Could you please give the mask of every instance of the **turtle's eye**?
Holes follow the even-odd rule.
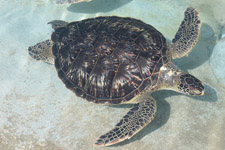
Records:
[[[196,78],[193,76],[189,74],[181,74],[180,77],[180,83],[178,84],[178,88],[180,92],[188,95],[204,95],[204,87],[201,81]]]

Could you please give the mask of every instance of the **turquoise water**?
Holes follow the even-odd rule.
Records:
[[[224,10],[225,4],[222,0],[201,0],[197,2],[185,0],[184,1],[160,0],[117,0],[113,1],[107,0],[97,0],[69,5],[58,5],[52,0],[9,0],[11,1],[0,0],[1,7],[0,12],[0,82],[0,150],[37,150],[41,149],[46,150],[91,150],[100,149],[133,150],[137,149],[144,150],[153,149],[151,150],[178,149],[186,150],[193,149],[206,150],[204,149],[220,150],[224,149],[225,145],[223,140],[225,135],[225,98],[225,79],[224,70],[225,44],[224,36],[225,32],[224,28],[225,24]],[[194,97],[186,96],[170,91],[161,91],[153,94],[157,102],[158,111],[153,122],[132,138],[115,146],[98,148],[93,146],[97,137],[111,129],[130,108],[125,106],[117,107],[110,107],[91,104],[75,96],[71,91],[67,90],[58,78],[54,66],[34,60],[28,55],[27,49],[29,46],[50,38],[52,31],[51,27],[47,23],[52,20],[76,21],[91,17],[111,15],[134,17],[154,26],[170,40],[173,38],[183,18],[183,13],[188,6],[196,8],[199,12],[202,22],[201,34],[197,45],[189,55],[174,61],[181,69],[187,71],[200,79],[205,83],[206,89],[206,94],[201,97]]]

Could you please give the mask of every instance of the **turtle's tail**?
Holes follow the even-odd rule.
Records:
[[[52,54],[52,44],[51,40],[47,40],[42,42],[35,44],[37,45],[31,46],[29,47],[28,50],[29,55],[33,58],[37,60],[41,60],[45,62],[50,64],[54,64],[54,58]]]

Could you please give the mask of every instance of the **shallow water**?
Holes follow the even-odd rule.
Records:
[[[225,24],[224,10],[225,4],[224,0],[201,0],[197,2],[193,1],[151,0],[116,0],[113,2],[109,0],[98,0],[70,5],[58,5],[51,0],[20,0],[19,2],[15,0],[6,1],[0,0],[1,7],[0,14],[0,82],[0,149],[3,150],[52,150],[93,150],[97,149],[124,150],[134,150],[136,149],[145,150],[149,149],[154,150],[175,149],[190,150],[188,149],[209,150],[223,150],[225,146],[224,140],[225,132],[225,81],[224,68],[223,68],[225,54],[223,46],[214,46],[218,43],[225,40],[220,38],[225,32],[224,28]],[[111,129],[130,108],[125,106],[115,107],[102,106],[89,103],[77,97],[70,91],[65,88],[62,82],[58,79],[56,71],[52,65],[36,61],[29,57],[27,50],[29,46],[50,38],[52,31],[51,27],[47,23],[52,20],[77,21],[86,18],[109,15],[126,16],[137,18],[154,26],[170,40],[173,38],[183,18],[183,13],[188,6],[196,8],[199,12],[201,19],[203,23],[199,40],[196,46],[189,55],[174,61],[181,69],[187,71],[200,79],[205,83],[206,89],[205,95],[201,97],[196,97],[186,96],[170,91],[163,91],[155,92],[153,95],[157,101],[158,110],[155,118],[152,123],[145,128],[131,139],[116,145],[105,148],[103,147],[94,147],[93,144],[97,137]],[[218,54],[223,56],[218,58]]]

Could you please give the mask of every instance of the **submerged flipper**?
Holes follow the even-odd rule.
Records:
[[[55,31],[57,28],[64,27],[69,23],[61,20],[54,20],[50,22],[47,23],[53,26],[52,27]]]
[[[129,139],[142,129],[152,121],[155,115],[156,111],[156,103],[154,99],[148,94],[150,93],[146,93],[137,97],[141,102],[134,105],[134,106],[120,121],[116,126],[116,127],[107,133],[99,137],[99,138],[95,144],[97,146],[107,146],[121,142],[127,139]]]
[[[52,44],[51,40],[47,40],[42,42],[35,44],[37,45],[31,46],[28,48],[29,55],[33,58],[37,60],[41,60],[47,63],[54,64],[54,57],[52,53]]]
[[[172,55],[173,59],[182,57],[189,53],[196,44],[199,37],[201,24],[200,18],[198,13],[197,10],[191,7],[187,8],[184,14],[185,14],[184,20],[182,22],[175,36],[175,37],[172,41]]]

